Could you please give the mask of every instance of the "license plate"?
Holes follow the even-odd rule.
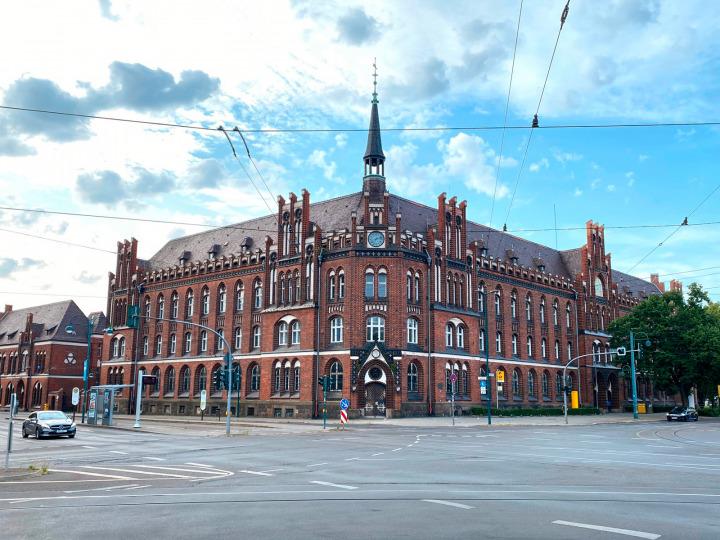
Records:
[[[64,433],[68,430],[62,429],[57,431],[59,433]]]

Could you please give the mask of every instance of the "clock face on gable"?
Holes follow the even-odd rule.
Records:
[[[376,248],[381,247],[384,243],[384,233],[377,231],[373,231],[368,234],[368,244],[372,247]]]

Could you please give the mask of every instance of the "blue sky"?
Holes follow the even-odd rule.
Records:
[[[0,47],[13,51],[0,74],[0,102],[6,105],[231,128],[367,128],[372,88],[372,62],[376,57],[382,127],[502,126],[520,2],[301,2],[160,2],[146,3],[87,0],[72,8],[32,1],[9,3],[0,34]],[[44,116],[30,113],[0,112],[0,187],[5,195],[3,206],[140,217],[197,223],[233,223],[267,212],[221,134]],[[540,125],[642,122],[718,121],[717,105],[720,94],[720,14],[703,2],[618,1],[571,3],[540,111]],[[558,228],[581,227],[589,219],[612,226],[678,223],[720,183],[717,160],[720,128],[696,127],[536,130],[507,223],[510,230],[553,227],[555,204]],[[116,241],[135,236],[140,242],[140,257],[149,257],[169,239],[203,229],[184,225],[161,225],[0,211],[1,232],[0,301],[22,307],[73,295],[84,309],[103,309],[108,271],[115,269],[113,255],[17,235],[17,231],[113,251]],[[388,187],[395,193],[434,206],[440,191],[468,200],[471,219],[488,224],[500,147],[501,131],[383,132]],[[274,195],[307,188],[315,201],[360,190],[365,132],[253,134],[247,136],[253,156]],[[524,2],[507,124],[530,125],[557,32],[563,0]],[[720,265],[716,226],[685,227],[632,271],[635,275],[670,274]],[[606,243],[616,269],[626,271],[673,229],[607,229]],[[492,225],[503,226],[529,131],[506,131]],[[719,191],[689,218],[690,223],[718,221]],[[677,276],[701,275],[700,281],[720,298],[720,268]],[[560,231],[556,237],[560,250],[576,247],[584,241],[584,231]],[[554,247],[554,231],[517,233]]]

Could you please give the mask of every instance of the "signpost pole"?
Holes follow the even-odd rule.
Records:
[[[72,391],[71,400],[72,405],[74,406],[73,415],[73,423],[75,420],[75,415],[78,407],[80,396],[80,390],[78,387],[74,387]],[[86,392],[87,394],[87,389]]]
[[[136,395],[136,400],[135,421],[134,428],[140,428],[141,426],[140,420],[141,408],[141,403],[143,387],[143,382],[144,370],[140,369],[138,372],[137,384]]]
[[[5,469],[9,469],[9,462],[10,454],[12,451],[12,444],[13,426],[14,422],[13,420],[16,403],[16,394],[12,393],[10,400],[10,408],[8,430],[8,438],[5,461]]]
[[[327,417],[327,378],[324,378],[323,381],[323,429],[326,429]]]

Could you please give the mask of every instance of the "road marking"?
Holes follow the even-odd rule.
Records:
[[[191,476],[172,474],[168,473],[152,472],[135,470],[131,469],[115,468],[106,467],[86,466],[81,467],[90,469],[99,470],[106,470],[120,472],[124,472],[133,474],[154,475],[164,476],[176,478],[187,479],[193,478]]]
[[[138,485],[133,487],[129,487],[124,491],[128,491],[132,490],[145,488],[148,487],[152,487],[149,485]]]
[[[268,473],[272,472],[276,472],[286,470],[283,468],[278,468],[276,469],[271,469],[263,471],[262,472]]]
[[[676,449],[681,448],[680,446],[676,446],[660,445],[648,445],[648,447],[657,448]]]
[[[372,454],[372,457],[383,455],[384,455],[384,452],[377,452],[379,453]]]
[[[118,489],[129,488],[137,487],[137,484],[130,484],[128,485],[114,486],[97,488],[93,488],[77,490],[68,490],[62,491],[67,494],[74,493],[86,492],[97,491],[109,491]]]
[[[128,455],[128,452],[119,451],[113,450],[112,450],[108,452],[122,455]]]
[[[111,478],[121,480],[135,480],[134,478],[123,476],[94,473],[83,471],[79,471],[56,469],[47,469],[51,472],[55,472],[75,474],[85,475],[97,477]]]
[[[557,520],[552,522],[553,524],[570,526],[575,527],[614,533],[630,536],[652,540],[656,540],[662,536],[659,534],[644,532],[618,528],[595,525]]]
[[[165,458],[162,458],[150,456],[144,456],[142,459],[150,460],[155,461],[165,461]]]
[[[354,486],[340,484],[330,483],[332,482],[318,481],[310,481],[310,483],[326,486],[331,487],[335,487],[350,490],[358,489],[358,487]]]
[[[467,505],[459,503],[449,501],[430,499],[422,499],[423,502],[427,502],[432,503],[448,506],[464,509],[473,509],[474,507]]]
[[[92,449],[93,450],[97,448],[93,446],[83,445],[82,444],[82,448],[88,449]]]
[[[144,468],[164,470],[174,471],[187,472],[206,474],[214,474],[218,472],[218,471],[210,469],[205,468],[201,470],[193,469],[181,468],[165,467],[145,465],[135,465],[135,466]]]
[[[358,457],[353,457],[351,458],[345,458],[345,461],[353,461],[361,459]]]
[[[212,466],[210,465],[203,464],[191,462],[186,462],[185,465],[189,465],[201,467],[208,467],[212,468]]]
[[[315,467],[319,466],[326,465],[329,463],[327,462],[322,462],[324,463],[319,463],[306,465],[306,467]]]
[[[241,470],[238,472],[248,474],[264,476],[273,476],[275,475],[266,472],[256,471],[245,470]]]
[[[392,452],[396,452],[402,450],[402,447],[398,447],[400,448],[393,449]]]

